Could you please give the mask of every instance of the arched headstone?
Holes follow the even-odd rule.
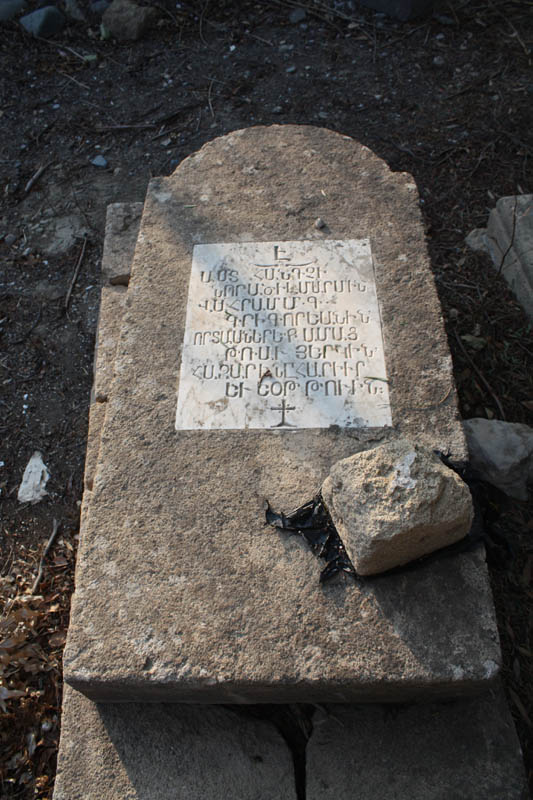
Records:
[[[321,586],[319,564],[302,540],[265,528],[265,501],[285,512],[313,497],[334,461],[402,435],[461,460],[466,446],[457,413],[451,362],[425,243],[415,183],[407,173],[394,173],[366,147],[345,136],[312,127],[276,126],[240,131],[212,141],[182,163],[173,175],[150,182],[137,243],[90,505],[84,518],[71,620],[64,665],[66,681],[95,700],[148,700],[218,702],[405,700],[423,695],[453,696],[489,686],[498,672],[499,646],[483,550],[473,549],[399,574],[361,583],[343,576]]]

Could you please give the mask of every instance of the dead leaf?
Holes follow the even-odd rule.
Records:
[[[60,647],[64,645],[66,640],[66,632],[60,631],[51,635],[48,640],[50,647]]]
[[[482,337],[476,336],[469,334],[461,335],[461,339],[466,343],[468,347],[476,351],[480,351],[486,347],[487,341]]]
[[[15,690],[10,690],[5,687],[0,686],[0,707],[5,714],[7,712],[7,708],[5,704],[5,700],[15,699],[19,698],[25,695],[25,691]]]

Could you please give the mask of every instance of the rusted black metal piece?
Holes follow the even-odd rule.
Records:
[[[356,571],[347,554],[341,539],[323,502],[321,495],[317,494],[313,499],[288,514],[274,512],[268,503],[266,513],[266,522],[277,529],[294,534],[301,535],[316,556],[327,561],[320,575],[320,582],[325,582],[340,572],[344,572],[356,578]]]

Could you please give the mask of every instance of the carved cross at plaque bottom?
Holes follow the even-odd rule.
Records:
[[[281,420],[277,425],[271,427],[295,427],[286,421],[286,412],[296,410],[296,407],[286,405],[286,399],[282,399],[280,407],[272,408],[270,410],[276,411],[280,411],[282,415]]]

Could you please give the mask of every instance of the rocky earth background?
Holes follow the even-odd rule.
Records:
[[[110,202],[143,200],[149,177],[170,174],[183,158],[217,135],[254,124],[296,123],[326,126],[361,140],[397,170],[410,171],[418,184],[434,272],[446,321],[463,416],[533,424],[533,326],[486,257],[469,251],[463,240],[471,229],[485,226],[489,211],[500,196],[532,192],[533,5],[522,0],[456,0],[439,6],[430,18],[403,23],[348,2],[243,1],[157,2],[142,8],[117,0],[110,9],[107,0],[56,0],[51,12],[34,0],[0,0],[0,257],[1,261],[0,310],[0,597],[0,798],[51,798],[60,723],[62,649],[65,639],[77,543],[105,211]],[[490,491],[487,513],[492,533],[487,543],[504,656],[504,681],[532,782],[533,657],[532,636],[533,504]],[[40,503],[19,502],[17,496],[24,469],[35,450],[40,452],[51,475]]]

